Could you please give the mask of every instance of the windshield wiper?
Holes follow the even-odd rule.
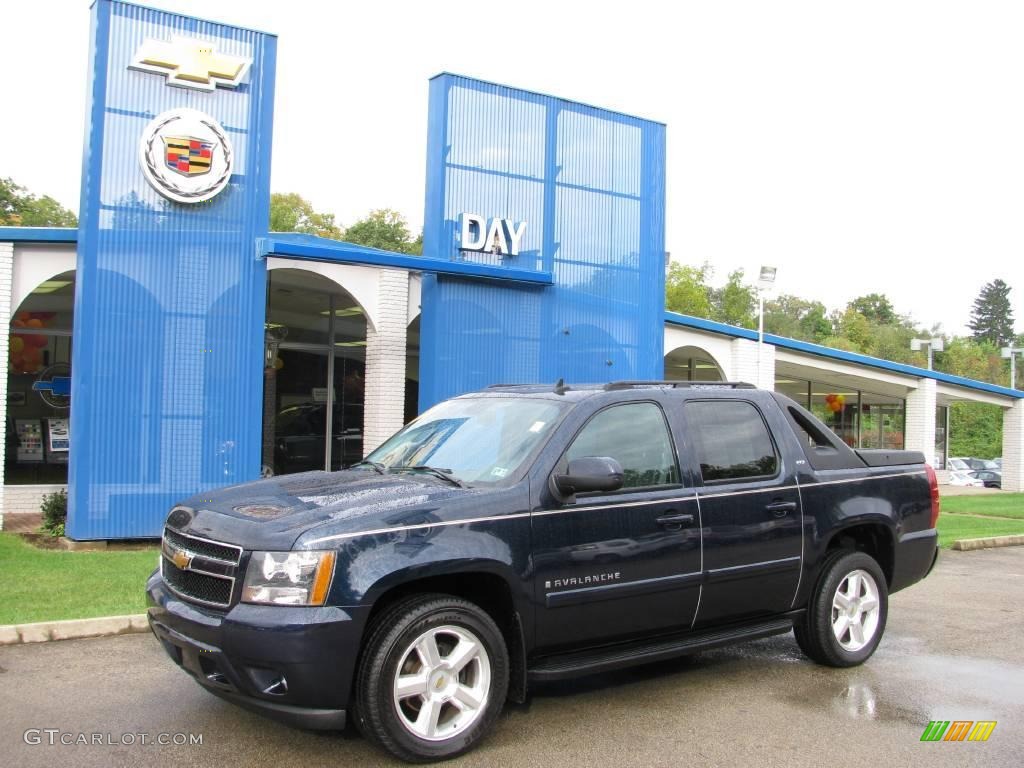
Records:
[[[388,473],[388,468],[380,462],[364,460],[351,465],[350,469],[361,466],[368,466],[375,470],[377,473],[382,475]]]
[[[418,471],[428,473],[434,476],[445,480],[460,488],[468,488],[466,484],[453,475],[451,469],[439,468],[426,465],[408,465],[404,466],[397,466],[391,467],[391,470],[398,471]]]

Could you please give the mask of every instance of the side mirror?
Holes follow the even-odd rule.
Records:
[[[551,486],[556,495],[562,498],[571,497],[577,493],[602,491],[607,492],[618,490],[623,486],[624,474],[621,465],[615,459],[608,457],[581,457],[570,461],[565,474],[552,474],[551,479]]]

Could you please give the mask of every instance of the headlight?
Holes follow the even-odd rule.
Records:
[[[320,606],[325,602],[335,563],[335,551],[266,552],[257,550],[250,558],[243,586],[242,601],[249,603]]]

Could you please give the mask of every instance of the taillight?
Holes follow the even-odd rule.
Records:
[[[930,488],[931,504],[931,519],[930,528],[935,529],[940,512],[940,501],[939,490],[936,473],[930,465],[926,464],[925,466]]]

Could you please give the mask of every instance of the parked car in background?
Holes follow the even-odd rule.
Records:
[[[1001,472],[1002,466],[1002,457],[998,457],[992,460],[992,462],[996,465],[997,469],[997,470]]]
[[[948,468],[952,471],[957,471],[966,472],[971,471],[972,467],[968,464],[966,459],[962,458],[948,458]]]
[[[1001,472],[993,470],[981,470],[971,473],[975,479],[980,481],[985,487],[996,488],[1001,488]]]
[[[949,484],[955,486],[963,486],[984,487],[984,482],[977,478],[973,472],[969,470],[951,469]]]

